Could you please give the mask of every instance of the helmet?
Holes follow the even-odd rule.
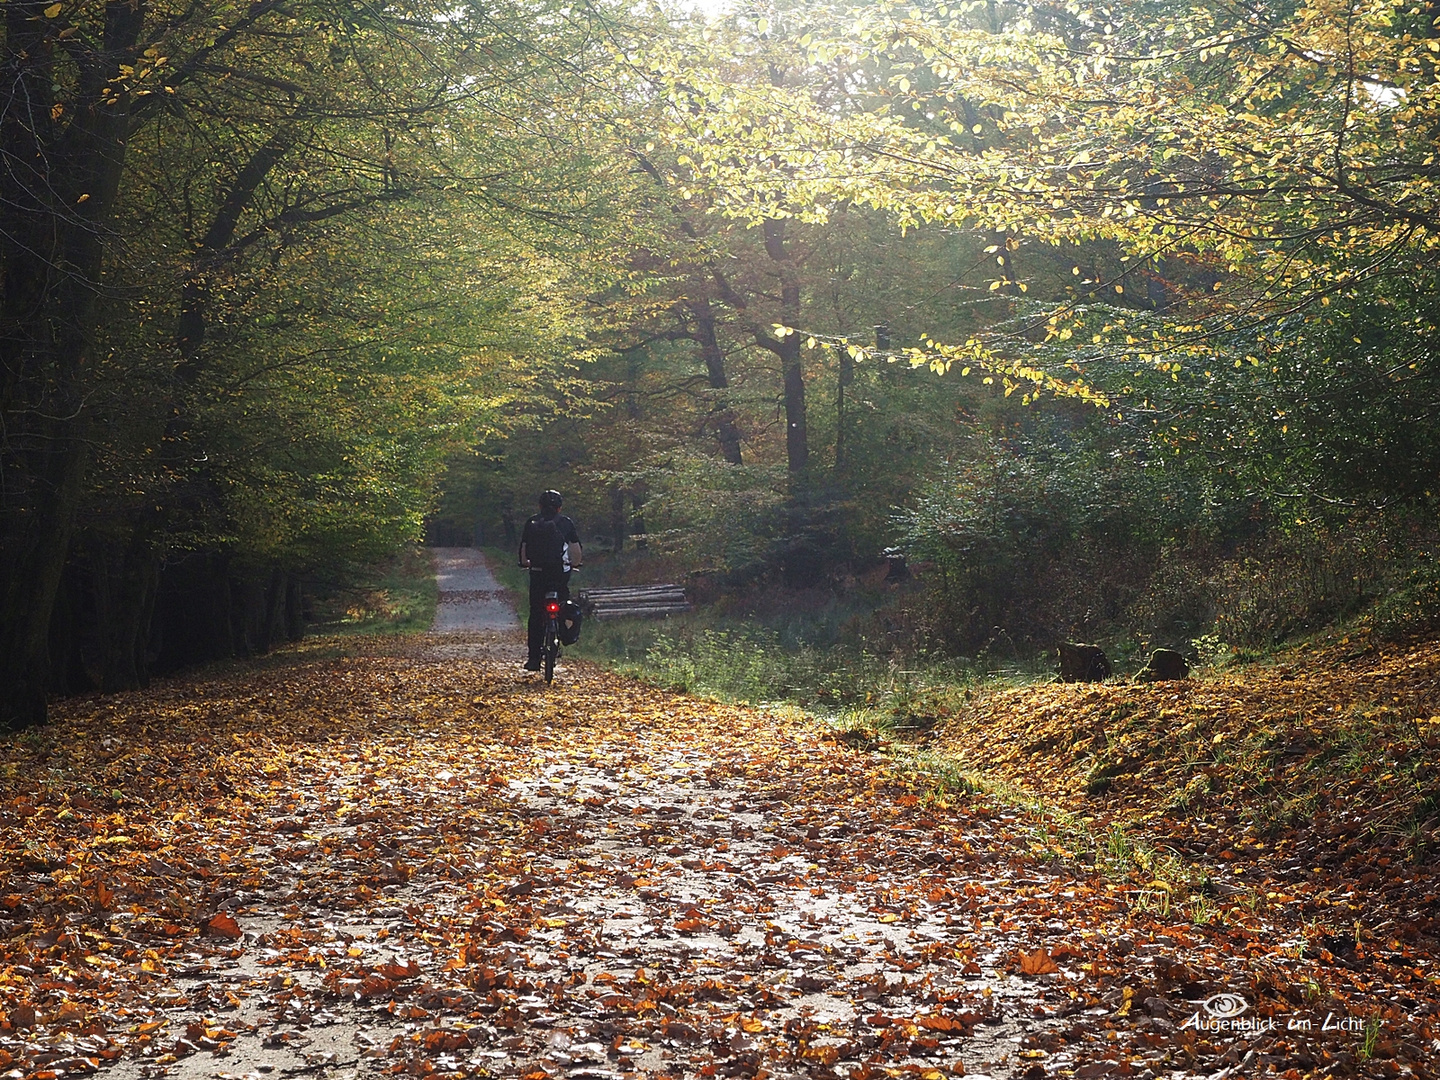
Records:
[[[560,493],[554,490],[548,490],[539,495],[539,504],[542,509],[552,509],[557,510],[563,505],[563,499]]]

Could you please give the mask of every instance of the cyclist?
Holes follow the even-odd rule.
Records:
[[[544,604],[546,592],[556,592],[562,604],[569,599],[568,583],[571,571],[583,565],[583,551],[573,519],[558,513],[564,501],[558,491],[548,490],[539,496],[540,513],[530,518],[524,526],[519,549],[519,565],[530,570],[529,598],[528,659],[524,666],[526,671],[540,671],[546,618]]]

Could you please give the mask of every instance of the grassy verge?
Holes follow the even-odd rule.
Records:
[[[523,624],[528,617],[528,571],[516,565],[516,552],[509,547],[487,546],[482,549],[492,573],[506,593],[507,600]]]
[[[426,549],[417,546],[408,548],[385,562],[358,572],[353,583],[324,593],[316,599],[316,619],[311,632],[328,635],[375,634],[407,634],[427,631],[434,622],[438,594],[431,557]]]
[[[977,684],[998,679],[1008,684],[1050,677],[1047,657],[1031,665],[1013,661],[1003,669],[987,662],[943,655],[890,640],[887,611],[907,596],[879,587],[861,587],[838,593],[826,589],[784,590],[758,587],[717,596],[690,612],[661,619],[592,620],[586,626],[577,654],[666,688],[738,702],[790,702],[830,716],[839,712],[864,713],[880,724],[923,731],[953,710],[957,701],[967,699]],[[637,576],[633,562],[587,569],[584,585],[592,586]],[[704,583],[695,590],[705,600]]]
[[[796,644],[787,646],[779,629],[721,620],[697,612],[645,625],[632,621],[589,622],[579,654],[665,688],[737,702],[789,702],[827,713],[872,714],[876,724],[924,731],[952,711],[985,677],[961,662],[940,659],[907,661],[878,655],[861,646]]]

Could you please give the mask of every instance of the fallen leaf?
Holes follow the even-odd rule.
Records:
[[[204,925],[208,933],[214,936],[230,939],[237,939],[242,936],[242,932],[236,919],[228,912],[221,912],[211,917]]]
[[[1019,964],[1020,970],[1023,974],[1035,976],[1058,973],[1060,969],[1051,956],[1043,949],[1038,949],[1031,953],[1021,953],[1019,957]]]

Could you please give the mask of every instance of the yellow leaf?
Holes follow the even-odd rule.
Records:
[[[46,19],[51,19],[56,18],[60,13],[62,9],[62,3],[57,2],[45,8],[43,13]]]

